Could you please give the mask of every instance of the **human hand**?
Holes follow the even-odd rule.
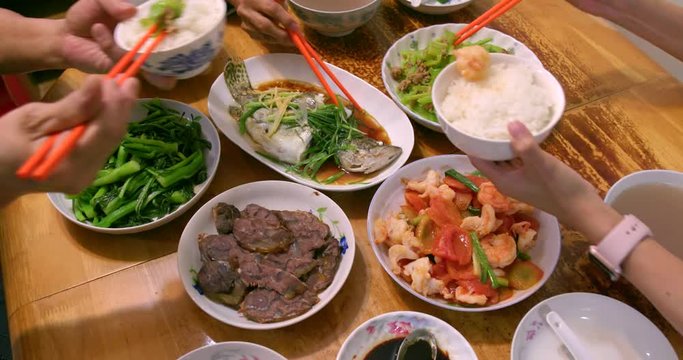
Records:
[[[577,217],[584,216],[579,210],[585,208],[587,204],[603,203],[594,187],[568,166],[540,148],[527,128],[520,122],[516,121],[508,124],[508,130],[512,139],[511,145],[518,158],[508,162],[491,162],[470,156],[471,162],[500,189],[502,193],[535,206],[558,217],[563,222],[574,225],[577,223]]]
[[[3,190],[0,194],[0,206],[15,197],[28,192],[45,191],[54,191],[70,193],[77,193],[91,183],[98,171],[126,132],[130,113],[138,93],[139,82],[133,78],[127,80],[120,86],[102,76],[90,76],[82,87],[56,103],[31,103],[11,111],[0,119],[0,181],[3,185]],[[18,179],[15,175],[16,169],[37,150],[48,135],[74,126],[84,122],[88,123],[87,129],[71,153],[59,164],[50,178],[42,182]]]
[[[268,43],[292,44],[285,29],[298,29],[298,24],[294,18],[286,9],[286,5],[274,0],[231,0],[237,13],[242,20],[242,28],[249,33],[251,37],[257,40]]]
[[[124,0],[79,0],[67,11],[66,15],[62,48],[62,54],[68,66],[89,72],[105,72],[113,66],[114,60],[123,55],[123,51],[114,42],[112,32],[117,23],[125,20],[135,15],[136,8]]]

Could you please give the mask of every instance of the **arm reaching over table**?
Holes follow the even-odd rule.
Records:
[[[472,163],[504,193],[517,199],[533,205],[558,217],[561,222],[583,233],[591,244],[598,244],[623,218],[616,210],[604,203],[593,187],[577,173],[565,164],[542,150],[534,140],[531,134],[521,122],[514,122],[507,125],[512,139],[512,146],[518,158],[510,162],[492,162],[470,157]],[[624,276],[646,296],[679,333],[683,334],[683,310],[680,306],[683,302],[683,283],[679,280],[683,272],[683,261],[669,252],[649,236],[637,245],[621,265]]]
[[[571,4],[584,11],[611,21],[621,26],[655,45],[683,62],[683,42],[680,41],[680,37],[683,32],[683,7],[676,5],[670,0],[566,0]]]
[[[242,28],[249,33],[251,37],[260,41],[268,43],[283,44],[292,44],[285,29],[298,27],[297,23],[293,16],[287,11],[285,5],[276,0],[229,0],[242,20]]]

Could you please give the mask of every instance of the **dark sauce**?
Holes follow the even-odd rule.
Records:
[[[365,174],[345,173],[341,176],[336,176],[342,171],[333,161],[329,161],[323,165],[316,175],[316,180],[322,183],[331,178],[336,178],[334,181],[325,183],[336,185],[344,185],[360,183],[375,176],[375,173],[369,174]],[[354,109],[353,115],[358,121],[358,129],[371,138],[389,145],[391,144],[390,138],[384,128],[369,114],[363,110]],[[326,94],[325,90],[319,86],[308,83],[292,80],[275,80],[259,84],[255,90],[263,91],[273,88],[280,88],[284,90],[306,92],[313,92]],[[350,104],[346,99],[341,99],[348,108]],[[330,99],[326,95],[327,103],[331,103]]]
[[[395,360],[400,346],[404,338],[395,338],[384,342],[376,346],[367,354],[363,360]],[[418,341],[409,347],[406,353],[405,360],[425,360],[430,359],[430,348],[428,343],[424,341]],[[449,360],[448,356],[442,349],[437,349],[437,360]]]

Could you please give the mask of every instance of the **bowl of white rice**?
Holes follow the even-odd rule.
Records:
[[[485,77],[477,81],[465,80],[457,69],[457,61],[447,66],[436,78],[432,90],[432,98],[439,123],[449,139],[454,145],[467,154],[487,160],[500,161],[514,158],[506,125],[513,120],[522,121],[531,132],[538,143],[544,141],[561,117],[565,107],[565,99],[563,89],[555,77],[537,63],[518,57],[502,54],[491,54],[489,71]]]
[[[206,70],[223,45],[223,34],[226,11],[225,0],[185,0],[185,6],[181,16],[173,20],[172,24],[173,30],[157,47],[141,68],[150,73],[182,79],[190,78],[200,74]],[[137,14],[132,18],[119,24],[114,31],[114,38],[117,45],[126,51],[132,49],[141,37],[146,33],[148,28],[141,23],[142,19],[148,17],[151,6],[158,0],[151,0],[143,3],[137,7]],[[152,43],[153,37],[137,52],[141,54]]]

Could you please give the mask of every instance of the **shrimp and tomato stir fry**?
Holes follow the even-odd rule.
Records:
[[[438,171],[430,170],[425,179],[405,181],[405,203],[398,212],[385,219],[375,219],[374,236],[375,242],[388,246],[388,254],[393,272],[408,281],[414,290],[426,296],[435,296],[461,305],[482,306],[496,303],[512,296],[514,290],[528,289],[542,278],[543,271],[531,262],[527,253],[535,245],[539,224],[533,216],[533,207],[501,194],[492,183],[485,178],[475,174],[463,175],[451,169],[443,177]]]

